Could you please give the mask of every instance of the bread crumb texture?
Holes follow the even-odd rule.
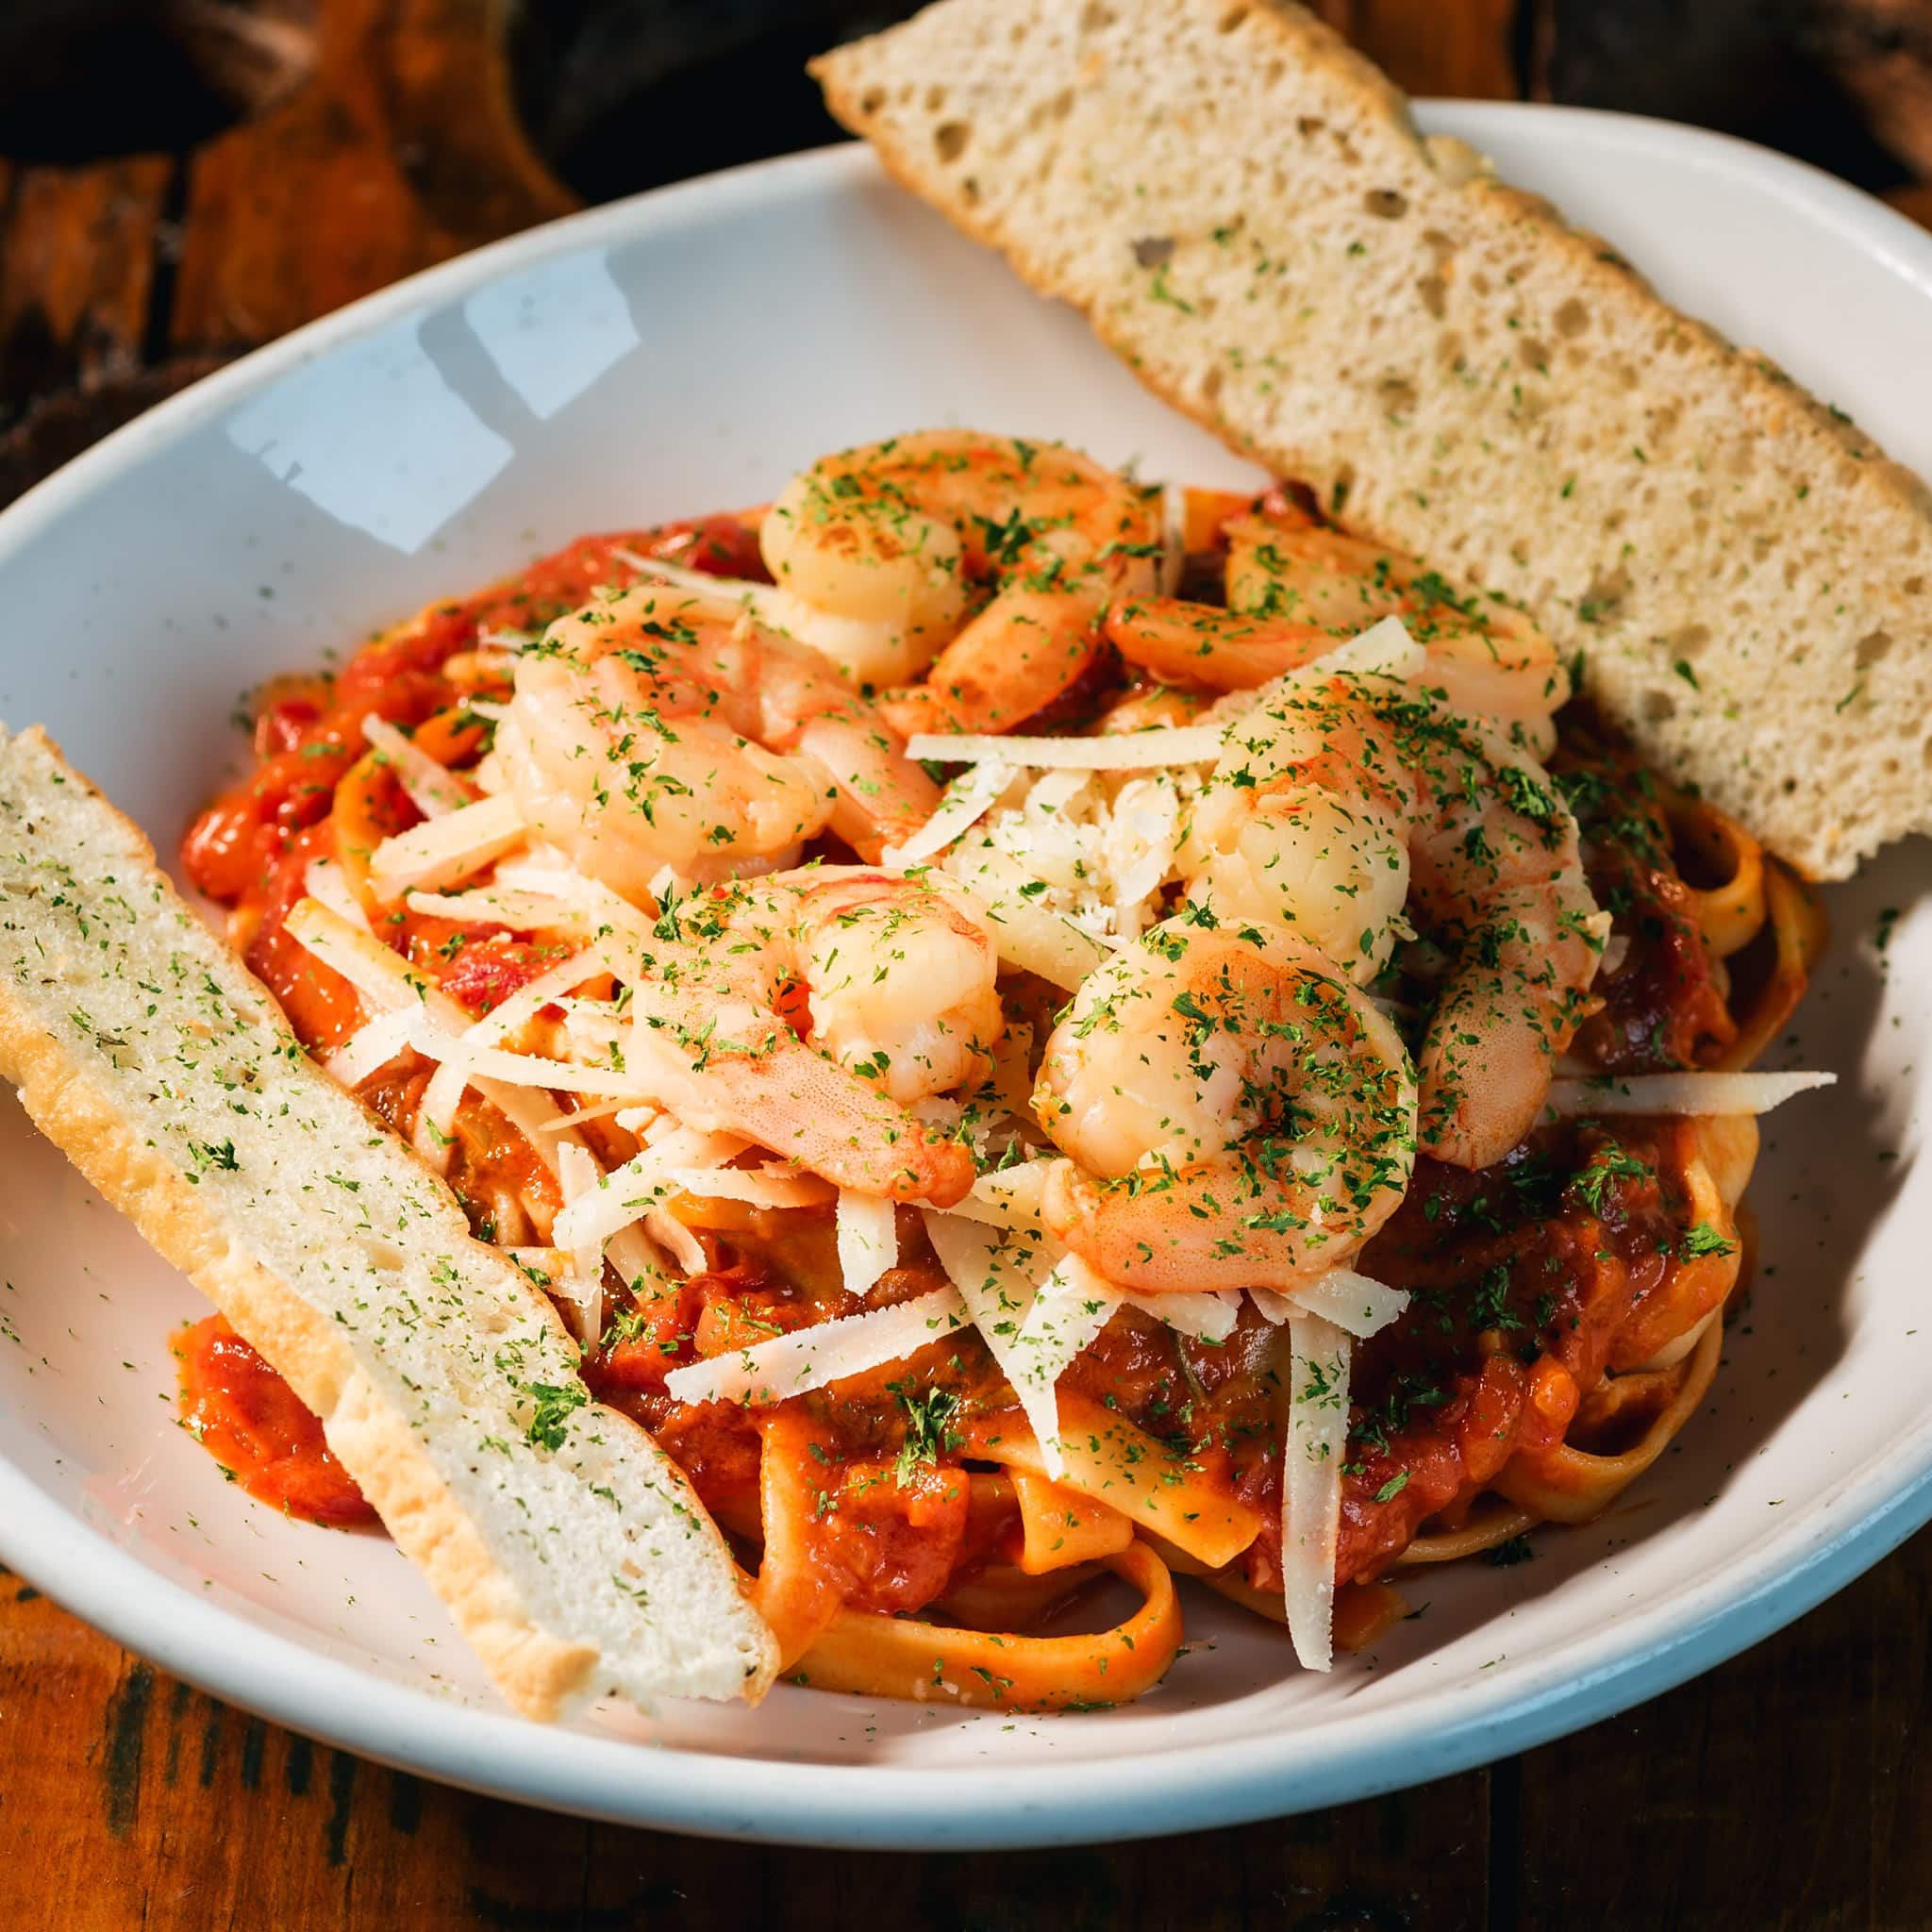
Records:
[[[511,1704],[543,1718],[611,1690],[647,1708],[662,1695],[729,1697],[761,1692],[773,1671],[772,1637],[744,1599],[736,1565],[675,1467],[630,1420],[588,1399],[572,1342],[544,1298],[506,1256],[473,1238],[455,1197],[373,1117],[309,1061],[266,992],[178,897],[139,829],[111,808],[41,733],[0,731],[0,1070],[18,1084],[30,1117],[171,1261],[191,1274],[321,1417],[328,1442],[436,1590]]]
[[[1463,143],[1420,137],[1399,92],[1299,8],[1256,0],[942,0],[905,25],[826,56],[814,68],[839,118],[873,142],[891,173],[1009,258],[1038,289],[1074,303],[1146,383],[1273,472],[1309,482],[1342,521],[1524,606],[1583,667],[1588,688],[1660,768],[1709,796],[1810,875],[1839,878],[1887,841],[1932,824],[1932,498],[1843,415],[1658,299],[1614,247],[1567,225],[1547,203],[1501,183]]]

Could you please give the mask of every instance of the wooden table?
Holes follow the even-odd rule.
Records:
[[[1685,1689],[1574,1738],[1467,1775],[1330,1812],[1160,1843],[1001,1857],[872,1857],[735,1847],[568,1821],[426,1785],[253,1720],[153,1670],[0,1572],[0,1927],[188,1928],[331,1925],[556,1929],[819,1924],[858,1909],[881,1926],[1416,1928],[1482,1926],[1902,1927],[1932,1924],[1932,1778],[1924,1762],[1932,1530],[1794,1627]],[[0,500],[213,362],[428,262],[571,208],[579,198],[538,154],[512,102],[510,58],[548,62],[549,97],[592,108],[534,116],[586,192],[643,185],[667,163],[609,138],[643,102],[688,91],[677,65],[733,60],[773,90],[747,139],[792,146],[818,137],[811,98],[789,77],[797,48],[830,41],[864,7],[800,0],[778,36],[746,37],[742,10],[670,0],[575,8],[575,48],[513,41],[491,0],[207,0],[118,10],[120,26],[186,57],[188,119],[235,125],[171,151],[76,156],[56,95],[8,111],[8,26],[0,21]],[[1760,7],[1757,1],[1324,0],[1324,9],[1417,92],[1591,99],[1724,122],[1827,161],[1932,220],[1932,0]],[[14,59],[51,60],[44,33]],[[594,70],[604,92],[562,86]]]

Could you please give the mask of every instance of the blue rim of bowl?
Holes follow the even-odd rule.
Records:
[[[1760,1547],[1545,1658],[1427,1693],[1409,1706],[1323,1728],[1320,1757],[1293,1759],[1293,1735],[1124,1752],[1074,1766],[990,1763],[975,1770],[775,1761],[529,1724],[506,1713],[449,1701],[316,1652],[208,1602],[83,1524],[17,1467],[0,1457],[0,1559],[104,1633],[214,1695],[338,1747],[453,1785],[555,1810],[714,1837],[829,1847],[974,1849],[1091,1842],[1199,1830],[1347,1802],[1433,1779],[1541,1743],[1672,1689],[1788,1624],[1878,1561],[1932,1517],[1932,1415],[1925,1424],[1790,1515]],[[879,186],[885,177],[864,148],[841,145],[708,175],[548,224],[398,282],[242,358],[124,426],[0,512],[0,565],[110,476],[134,466],[266,382],[421,307],[469,291],[511,270],[606,240],[639,239],[785,197]],[[1746,179],[1854,242],[1932,298],[1932,239],[1903,216],[1818,170],[1732,138],[1635,116],[1513,103],[1419,103],[1423,125],[1475,143],[1531,119],[1611,153],[1621,147]]]

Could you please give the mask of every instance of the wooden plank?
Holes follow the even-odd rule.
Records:
[[[512,1925],[576,1924],[588,1826],[434,1787],[291,1734],[212,1700],[135,1658],[0,1571],[0,1714],[13,1745],[0,1788],[0,1925],[44,1926],[57,1900],[63,1932],[204,1932],[208,1926],[320,1925],[345,1923],[434,1928],[484,1924],[472,1894],[496,1902]]]
[[[233,128],[197,152],[192,164],[171,331],[177,347],[215,350],[259,342],[435,261],[575,208],[575,201],[537,160],[514,117],[502,45],[505,8],[487,0],[324,0],[313,72],[293,95],[259,119]]]
[[[0,1925],[38,1926],[60,1899],[63,1932],[203,1932],[208,1925],[325,1924],[355,1912],[357,1923],[418,1927],[708,1926],[727,1902],[749,1903],[775,1932],[831,1924],[851,1915],[855,1864],[849,1854],[735,1846],[570,1821],[426,1784],[301,1739],[209,1699],[136,1659],[0,1572],[0,1714],[16,1747],[0,1788]],[[1166,1841],[994,1857],[874,1857],[863,1862],[865,1916],[883,1924],[995,1924],[1019,1932],[1096,1924],[1224,1932],[1261,1922],[1458,1932],[1485,1924],[1486,1779],[1480,1773],[1327,1813]]]
[[[0,399],[16,408],[33,397],[133,368],[146,334],[164,205],[175,164],[167,158],[148,155],[75,168],[25,167],[0,181]]]
[[[1410,94],[1478,98],[1518,98],[1522,92],[1514,50],[1517,15],[1524,0],[1320,0],[1317,9]]]
[[[1932,182],[1925,182],[1900,189],[1887,195],[1886,200],[1914,220],[1928,227],[1932,227]]]
[[[1532,1753],[1522,1761],[1518,1845],[1522,1922],[1526,1924],[1775,1928],[1921,1926],[1932,1923],[1932,1773],[1924,1724],[1928,1676],[1925,1633],[1932,1617],[1931,1529],[1782,1636],[1623,1718]]]
[[[1478,1773],[1339,1809],[1226,1830],[1133,1843],[988,1855],[872,1855],[858,1868],[866,1922],[886,1926],[985,1926],[1007,1932],[1063,1932],[1072,1927],[1134,1928],[1140,1932],[1232,1932],[1261,1925],[1457,1932],[1487,1924],[1487,1778]],[[663,1924],[667,1898],[716,1901],[726,1893],[756,1903],[760,1923],[800,1932],[850,1920],[857,1901],[852,1856],[765,1848],[736,1848],[599,1826],[593,1832],[584,1906],[591,1924]]]

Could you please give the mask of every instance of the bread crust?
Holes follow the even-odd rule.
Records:
[[[253,1255],[206,1191],[188,1182],[157,1146],[136,1132],[108,1083],[49,1032],[11,976],[0,974],[0,1073],[16,1085],[27,1117],[168,1261],[187,1275],[320,1418],[327,1444],[378,1512],[395,1543],[422,1571],[508,1703],[529,1718],[550,1721],[604,1688],[608,1662],[597,1645],[543,1628],[408,1423],[375,1387],[343,1330]],[[689,1486],[639,1425],[617,1411],[593,1407],[597,1429],[660,1465],[657,1479],[675,1485],[708,1542],[699,1560],[732,1565],[721,1537]],[[86,805],[151,867],[154,849],[144,834],[69,765],[47,734],[34,726],[14,742],[56,758]],[[765,1629],[762,1658],[746,1675],[742,1691],[756,1702],[776,1668],[775,1642]],[[236,974],[266,1016],[281,1022],[272,996],[236,962]],[[400,1160],[421,1163],[371,1115],[370,1119]],[[304,1058],[301,1063],[335,1096],[341,1091]],[[425,1183],[440,1191],[443,1183],[424,1167]]]
[[[1401,92],[1326,25],[1284,0],[1112,0],[1098,8],[1062,0],[940,0],[912,20],[810,62],[835,118],[869,142],[891,178],[938,208],[967,235],[1002,252],[1030,288],[1077,308],[1146,387],[1244,457],[1328,494],[1355,484],[1346,523],[1363,535],[1427,557],[1457,508],[1441,487],[1421,509],[1427,458],[1384,447],[1385,475],[1355,477],[1352,457],[1290,425],[1270,427],[1247,386],[1232,380],[1209,396],[1179,353],[1174,314],[1128,307],[1069,240],[1070,209],[1084,186],[1095,233],[1159,219],[1108,181],[1113,199],[1033,134],[1043,112],[1080,131],[1142,132],[1139,99],[1108,93],[1107,36],[1114,18],[1191,19],[1206,42],[1221,22],[1239,15],[1244,68],[1259,72],[1284,129],[1299,109],[1357,125],[1399,152],[1400,187],[1499,255],[1507,252],[1593,315],[1617,318],[1625,336],[1668,344],[1673,393],[1707,392],[1783,467],[1829,488],[1842,506],[1836,578],[1872,584],[1831,641],[1797,635],[1782,647],[1793,665],[1812,654],[1815,675],[1765,661],[1724,698],[1706,690],[1674,639],[1605,622],[1575,585],[1539,596],[1539,560],[1490,558],[1481,583],[1521,602],[1565,650],[1586,653],[1592,694],[1662,769],[1701,787],[1808,876],[1840,877],[1887,840],[1932,826],[1924,694],[1932,691],[1932,597],[1911,591],[1932,556],[1932,490],[1772,364],[1670,308],[1615,249],[1567,224],[1546,200],[1501,182],[1462,144],[1422,138]],[[1101,16],[1077,67],[1020,79],[1024,116],[1006,73],[964,73],[966,29],[995,15],[1022,24],[1058,28],[1057,62],[1075,17]],[[974,82],[999,90],[994,148],[977,162],[952,161],[935,136],[941,112],[968,117]],[[1680,600],[1722,632],[1727,613],[1716,584],[1690,583]],[[1196,45],[1180,54],[1234,97],[1250,84],[1216,71]],[[1062,193],[1049,221],[1027,170],[1037,163]],[[1824,742],[1834,741],[1832,783],[1818,769]],[[1211,144],[1216,123],[1204,116],[1191,139]],[[1284,231],[1293,212],[1269,208],[1263,217]],[[1817,519],[1792,506],[1793,529]],[[997,178],[1013,192],[981,192]]]

